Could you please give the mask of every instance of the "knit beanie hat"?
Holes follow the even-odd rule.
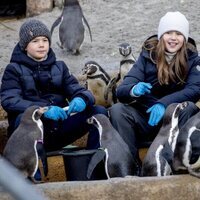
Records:
[[[169,31],[177,31],[184,35],[184,36],[187,42],[189,34],[189,23],[185,16],[181,13],[177,11],[175,12],[167,12],[160,20],[158,28],[158,39],[160,39],[163,34]]]
[[[40,21],[35,19],[30,19],[32,20],[28,20],[24,23],[22,25],[19,32],[19,44],[22,50],[26,50],[25,49],[30,41],[39,36],[44,36],[48,38],[50,45],[51,43],[51,35],[49,30],[46,25],[41,22]]]

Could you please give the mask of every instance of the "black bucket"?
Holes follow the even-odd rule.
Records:
[[[60,153],[62,154],[65,168],[66,178],[67,181],[80,181],[99,180],[103,180],[107,179],[107,177],[105,171],[105,166],[104,162],[105,156],[105,151],[101,149],[90,150],[82,149],[66,149],[68,150],[64,150]]]

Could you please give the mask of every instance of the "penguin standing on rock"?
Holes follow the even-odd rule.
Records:
[[[90,124],[94,126],[98,129],[100,146],[106,153],[105,166],[105,170],[108,178],[117,177],[124,177],[130,175],[139,175],[139,172],[137,167],[137,163],[134,159],[132,155],[128,146],[121,137],[119,133],[114,129],[108,117],[102,114],[96,114],[87,120],[88,124]]]
[[[85,23],[88,28],[90,36],[91,42],[92,40],[92,36],[89,24],[83,14],[82,9],[78,1],[79,0],[65,0],[64,3],[64,8],[61,15],[53,24],[51,28],[51,34],[53,34],[53,31],[55,27],[60,23],[59,32],[60,43],[61,42],[60,48],[65,49],[75,55],[77,55],[80,53],[80,49],[82,44],[84,40],[84,34],[85,30],[83,22]]]
[[[97,62],[93,61],[88,61],[82,70],[83,71],[83,75],[86,75],[86,88],[92,92],[95,98],[95,100],[96,104],[101,105],[107,107],[111,106],[112,104],[116,102],[115,93],[116,83],[113,81],[112,80],[108,74]]]
[[[177,141],[174,154],[173,165],[175,171],[178,172],[184,170],[182,171],[187,171],[192,175],[196,177],[200,178],[200,112],[199,112],[193,116],[189,119],[188,120],[180,130],[180,133],[177,139]]]
[[[48,111],[48,107],[44,107],[32,106],[28,108],[27,108],[23,114],[22,115],[20,123],[16,130],[13,133],[8,140],[3,152],[3,156],[12,164],[23,173],[26,177],[30,178],[33,182],[37,182],[34,180],[34,176],[38,167],[38,163],[37,142],[39,141],[43,141],[43,126],[42,122],[40,118],[44,112]]]
[[[142,176],[163,176],[170,175],[173,173],[173,169],[172,164],[173,156],[177,140],[177,138],[179,134],[179,129],[178,125],[179,119],[179,115],[182,110],[188,106],[188,102],[185,102],[181,103],[174,103],[169,105],[166,110],[164,117],[162,126],[156,137],[149,148],[147,153],[143,161],[142,170]]]

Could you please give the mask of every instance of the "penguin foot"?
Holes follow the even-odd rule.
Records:
[[[76,55],[76,56],[80,55],[80,51],[77,49],[70,50],[69,48],[68,52],[72,55]]]
[[[137,159],[136,157],[135,160],[134,172],[134,176],[142,176],[142,163],[139,157],[139,154]]]
[[[41,180],[37,180],[33,177],[28,176],[27,178],[30,182],[34,184],[38,184],[45,183],[45,182]]]
[[[195,177],[200,178],[200,169],[199,168],[195,169],[189,168],[188,169],[189,174]]]

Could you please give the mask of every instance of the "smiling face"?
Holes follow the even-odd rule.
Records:
[[[29,55],[33,58],[39,61],[42,61],[45,57],[46,59],[47,54],[49,50],[49,40],[46,38],[48,37],[40,36],[38,37],[37,37],[30,41],[27,46],[25,50],[26,50]]]
[[[178,51],[183,45],[185,39],[184,37],[180,32],[176,31],[170,31],[165,33],[164,33],[162,37],[163,37],[164,42],[165,46],[165,50],[170,53],[174,53]]]

